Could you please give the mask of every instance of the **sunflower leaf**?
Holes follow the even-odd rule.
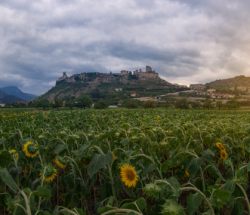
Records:
[[[46,199],[50,199],[52,195],[51,190],[49,187],[41,186],[39,186],[34,193],[36,195],[40,197],[42,197]]]
[[[11,162],[12,161],[10,153],[7,151],[0,151],[0,167],[7,167]]]
[[[6,168],[1,168],[0,171],[0,177],[5,184],[13,191],[16,192],[18,191],[18,187],[12,176],[10,174]]]
[[[88,171],[88,175],[91,177],[93,177],[99,170],[104,168],[112,163],[112,154],[113,153],[109,152],[106,154],[95,154],[92,159],[88,166],[87,171]]]

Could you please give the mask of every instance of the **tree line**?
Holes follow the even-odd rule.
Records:
[[[66,107],[67,108],[90,108],[103,109],[107,108],[111,105],[115,105],[119,107],[130,108],[152,108],[163,107],[167,108],[190,109],[236,109],[245,106],[250,107],[250,101],[238,101],[234,99],[224,102],[217,100],[206,99],[202,101],[191,101],[185,98],[169,98],[163,101],[156,101],[152,100],[146,101],[141,101],[134,99],[124,99],[120,101],[115,101],[102,99],[94,100],[88,95],[83,95],[77,98],[69,98],[63,99],[57,98],[53,101],[49,101],[48,99],[43,98],[39,98],[35,100],[28,103],[16,103],[5,106],[8,107],[14,107],[19,108],[17,107],[23,108],[27,107],[34,108],[41,108],[45,109]]]

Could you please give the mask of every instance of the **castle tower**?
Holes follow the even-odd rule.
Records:
[[[62,78],[64,78],[64,79],[68,77],[66,72],[63,72],[63,74]]]
[[[67,74],[65,73],[67,72],[63,72],[63,76],[58,79],[57,82],[63,81],[64,80],[68,78]]]
[[[129,73],[129,71],[125,70],[123,70],[119,73],[122,75],[128,75]]]
[[[152,72],[153,71],[152,68],[153,67],[147,66],[146,67],[146,72]]]

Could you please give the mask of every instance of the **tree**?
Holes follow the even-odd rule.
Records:
[[[186,98],[182,98],[184,99],[180,99],[176,101],[175,106],[177,108],[184,109],[188,109],[189,107],[189,106],[188,102]]]
[[[58,98],[56,98],[54,102],[53,107],[56,108],[63,107],[63,100],[62,100]]]
[[[99,100],[101,101],[97,101],[94,105],[94,108],[97,109],[104,109],[108,107],[107,103],[103,100]]]
[[[91,98],[89,96],[83,95],[84,96],[80,96],[77,100],[77,106],[81,108],[90,108],[93,102]]]
[[[203,104],[203,107],[209,109],[213,108],[212,107],[212,103],[210,99],[206,99]]]
[[[239,108],[240,105],[239,104],[236,100],[229,100],[226,104],[227,108],[231,109],[235,109]]]
[[[68,107],[72,109],[74,106],[74,100],[72,99],[67,99],[65,102],[65,107]]]
[[[190,105],[193,109],[197,109],[201,108],[201,103],[198,101],[193,101],[189,103],[189,107]]]
[[[157,105],[155,101],[149,100],[151,101],[146,101],[143,103],[143,107],[146,108],[155,108]]]
[[[216,102],[216,106],[220,111],[221,109],[223,106],[223,105],[222,101],[218,101]]]
[[[15,102],[17,103],[12,103],[12,106],[16,108],[22,108],[27,107],[27,104],[23,102]]]
[[[40,107],[44,109],[49,108],[51,106],[51,102],[50,104],[49,100],[45,99],[37,99],[33,101],[28,105],[35,107]]]
[[[131,108],[139,108],[141,106],[141,102],[137,100],[133,99],[127,99],[129,100],[124,100],[122,103],[122,107]]]
[[[90,94],[93,99],[97,99],[104,98],[104,96],[99,89],[94,89],[93,92],[92,90]]]

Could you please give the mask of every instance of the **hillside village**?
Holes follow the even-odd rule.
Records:
[[[199,97],[204,97],[214,99],[231,99],[235,98],[235,94],[231,93],[226,93],[220,92],[215,89],[207,87],[206,85],[200,84],[191,84],[190,86],[190,90],[186,93],[189,93]]]
[[[188,87],[170,83],[161,78],[157,72],[153,70],[151,66],[146,66],[144,70],[142,69],[135,70],[133,71],[123,70],[118,73],[112,73],[86,72],[69,76],[64,72],[62,76],[56,81],[56,85],[50,90],[45,94],[41,96],[52,102],[55,98],[60,99],[66,99],[69,97],[79,98],[82,94],[88,95],[97,100],[100,99],[105,99],[117,101],[130,98],[134,98],[148,96],[156,96],[164,94],[171,92],[177,92],[189,89]]]
[[[183,91],[175,92],[168,93],[164,95],[159,95],[155,97],[145,97],[135,98],[144,102],[151,101],[165,103],[171,101],[171,103],[175,103],[177,101],[189,103],[189,106],[204,106],[204,102],[205,103],[209,102],[211,106],[215,107],[219,104],[226,105],[231,103],[236,104],[240,106],[246,106],[250,104],[250,78],[243,76],[235,76],[237,77],[226,79],[218,80],[205,84],[191,84],[188,89]]]
[[[83,82],[94,82],[95,84],[106,83],[111,83],[116,81],[126,84],[131,81],[135,80],[140,81],[157,81],[161,80],[158,73],[155,72],[150,66],[146,66],[145,72],[141,69],[133,71],[123,70],[119,73],[96,73],[98,72],[92,73],[82,73],[73,75],[69,77],[67,76],[66,72],[64,72],[62,77],[61,77],[57,80],[56,84],[60,84],[62,82],[70,83],[74,83],[78,81]]]

